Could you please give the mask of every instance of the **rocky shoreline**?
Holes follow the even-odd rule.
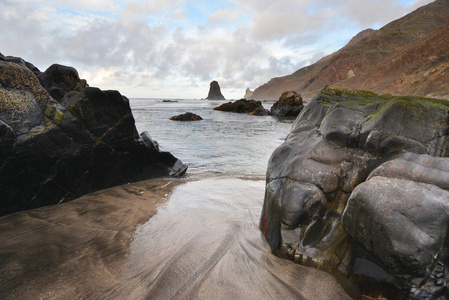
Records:
[[[117,91],[103,91],[97,88],[89,87],[85,80],[81,80],[74,68],[58,65],[52,65],[43,73],[30,63],[16,57],[4,56],[0,54],[0,93],[2,100],[0,104],[0,216],[23,210],[64,202],[93,191],[125,183],[161,176],[177,176],[185,173],[187,166],[168,152],[160,151],[157,143],[151,139],[148,133],[138,134],[128,100]]]

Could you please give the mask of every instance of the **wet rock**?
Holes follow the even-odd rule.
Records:
[[[224,96],[223,96],[221,92],[220,87],[217,81],[213,81],[210,83],[210,87],[208,95],[206,99],[211,100],[226,100]]]
[[[445,276],[441,270],[446,268],[447,259],[437,259],[448,251],[449,200],[449,140],[448,136],[449,120],[449,102],[435,99],[379,95],[366,91],[353,91],[327,86],[318,96],[307,105],[295,122],[291,132],[284,143],[274,151],[268,165],[266,193],[260,226],[273,252],[303,264],[323,269],[333,274],[353,297],[364,295],[372,297],[386,296],[393,299],[427,294],[431,296],[445,284]],[[292,238],[291,232],[296,232],[296,238]],[[413,294],[406,294],[413,287]]]
[[[170,153],[159,151],[148,135],[138,136],[128,99],[116,91],[103,91],[97,88],[90,87],[78,77],[76,70],[70,67],[54,65],[42,73],[32,65],[19,58],[0,56],[0,154],[0,216],[18,211],[67,201],[93,191],[116,185],[158,176],[183,174],[188,168]]]
[[[262,105],[261,101],[249,100],[243,99],[242,99],[232,102],[225,103],[219,106],[214,108],[214,110],[239,113],[246,113],[248,114],[253,112],[257,110],[264,112],[263,109],[264,109]]]
[[[53,64],[44,72],[37,75],[38,78],[41,84],[50,94],[56,100],[60,101],[65,94],[70,91],[81,91],[88,86],[86,81],[79,78],[78,72],[75,68],[61,65],[57,64]]]
[[[186,112],[186,113],[179,115],[173,116],[169,118],[170,120],[181,121],[195,121],[204,120],[200,116],[190,112]]]
[[[249,113],[250,115],[263,116],[267,116],[271,115],[270,111],[262,107],[259,107],[257,108],[253,111]]]
[[[271,108],[271,114],[275,116],[288,117],[297,117],[304,107],[303,103],[302,98],[299,94],[294,91],[284,91],[278,101],[277,100]]]

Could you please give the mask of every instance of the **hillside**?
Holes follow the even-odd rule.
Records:
[[[346,88],[371,90],[378,93],[388,93],[396,95],[410,95],[449,98],[449,36],[449,0],[438,0],[432,3],[422,7],[403,17],[390,23],[378,30],[367,29],[361,32],[352,39],[345,47],[309,66],[303,68],[290,75],[274,78],[267,83],[255,89],[252,98],[260,100],[267,99],[278,99],[282,92],[288,90],[294,90],[302,95],[304,99],[309,99],[316,95],[325,85],[335,85]]]

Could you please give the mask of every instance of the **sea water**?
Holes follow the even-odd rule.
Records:
[[[268,161],[272,153],[284,140],[291,128],[294,119],[281,119],[270,116],[256,116],[245,114],[217,111],[212,109],[228,101],[196,100],[171,100],[176,102],[163,102],[163,99],[130,99],[131,108],[136,122],[136,126],[139,133],[147,130],[151,137],[159,143],[161,150],[170,152],[189,166],[188,174],[206,174],[246,176],[265,176]],[[169,120],[172,116],[181,114],[186,112],[191,112],[201,116],[204,120],[185,122]],[[272,103],[264,102],[265,108],[270,109]]]

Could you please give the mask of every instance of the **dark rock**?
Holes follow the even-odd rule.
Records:
[[[275,116],[290,117],[297,117],[304,107],[303,103],[302,98],[299,94],[294,91],[287,91],[282,93],[282,94],[278,101],[274,103],[274,104],[271,108],[271,114]]]
[[[214,108],[214,110],[239,113],[246,113],[248,114],[253,112],[257,109],[263,109],[263,107],[261,101],[249,100],[243,99],[241,99],[234,102],[231,102],[225,103],[219,106]]]
[[[221,92],[220,87],[217,81],[213,81],[210,83],[210,87],[208,95],[206,99],[211,100],[226,100],[224,96],[223,96]]]
[[[47,90],[54,99],[60,101],[65,94],[70,91],[81,91],[88,86],[86,81],[80,79],[77,71],[75,68],[61,65],[57,64],[53,64],[43,73],[41,73],[37,76],[43,88]]]
[[[157,144],[146,134],[138,136],[128,99],[116,91],[102,91],[97,88],[88,87],[79,77],[75,69],[54,64],[44,73],[40,73],[38,69],[19,58],[0,56],[0,210],[0,216],[18,211],[63,202],[93,191],[117,185],[158,176],[183,174],[188,168],[170,153],[159,151]],[[59,102],[53,98],[52,93],[58,98]]]
[[[436,295],[443,281],[430,278],[441,278],[447,259],[436,260],[449,251],[448,241],[449,215],[449,138],[447,134],[449,125],[449,101],[412,97],[395,97],[388,95],[379,95],[366,91],[350,91],[329,86],[305,107],[301,115],[297,118],[287,139],[273,154],[268,164],[266,193],[260,226],[273,252],[303,264],[323,269],[333,274],[354,298],[358,298],[363,294],[375,297],[382,295],[392,299],[410,297],[403,293],[413,287],[413,295]]]
[[[249,113],[250,115],[263,116],[267,116],[271,115],[270,111],[262,107],[259,107],[257,108],[253,111]]]
[[[175,100],[164,100],[161,102],[168,103],[176,103],[179,101]]]
[[[180,121],[195,121],[204,120],[200,116],[190,112],[186,112],[186,113],[179,115],[168,118],[171,120]]]

